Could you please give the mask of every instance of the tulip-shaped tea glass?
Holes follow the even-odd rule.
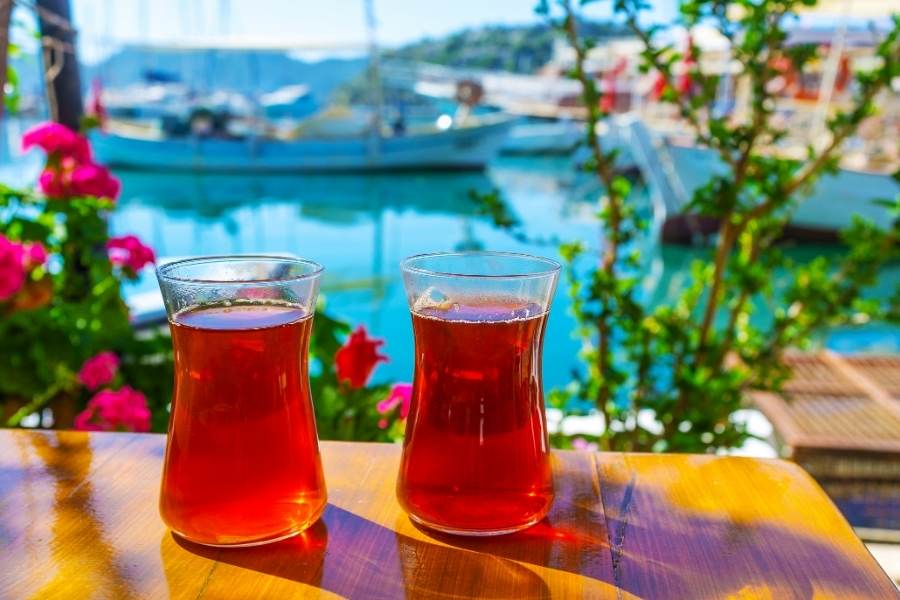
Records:
[[[399,501],[415,522],[440,531],[463,535],[498,535],[526,528],[546,516],[553,498],[546,419],[543,400],[541,360],[544,330],[560,267],[552,260],[513,253],[476,252],[421,255],[405,259],[401,266],[412,318],[415,341],[415,368],[411,408],[406,431],[397,490]]]
[[[322,266],[300,259],[261,256],[198,257],[162,265],[157,272],[169,320],[175,355],[175,383],[159,505],[163,520],[178,535],[201,544],[231,546],[267,543],[298,534],[318,519],[327,503],[309,387],[307,354]]]

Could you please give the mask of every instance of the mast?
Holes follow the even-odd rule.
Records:
[[[845,0],[843,7],[843,15],[838,21],[837,27],[832,38],[830,50],[822,75],[815,114],[813,122],[811,142],[816,149],[827,143],[823,138],[827,130],[827,121],[831,102],[835,90],[837,75],[844,49],[853,0]]]
[[[368,42],[369,58],[369,78],[370,96],[373,113],[372,125],[373,133],[373,147],[369,150],[375,154],[379,154],[383,114],[383,93],[380,69],[380,54],[376,36],[376,19],[374,9],[374,0],[364,0],[366,21],[366,30]]]

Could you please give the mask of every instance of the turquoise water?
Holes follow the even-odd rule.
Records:
[[[568,159],[500,159],[484,173],[424,173],[388,175],[270,176],[176,175],[156,173],[119,172],[124,191],[110,225],[115,234],[134,233],[153,246],[160,257],[237,253],[291,253],[318,261],[326,267],[323,289],[329,310],[355,324],[363,324],[376,336],[384,338],[391,362],[378,368],[377,379],[410,380],[413,352],[410,322],[398,266],[401,259],[415,253],[476,248],[524,252],[558,258],[555,244],[519,242],[473,213],[468,190],[500,190],[529,233],[546,238],[579,239],[596,248],[600,234],[594,215],[596,206],[585,200]],[[552,307],[545,347],[545,383],[548,387],[566,384],[576,363],[577,343],[569,337],[573,324],[567,312],[567,299],[561,286]],[[687,266],[698,250],[648,244],[651,261],[643,289],[652,303],[671,299],[687,274]],[[858,329],[829,332],[827,345],[843,351],[900,351],[900,329],[876,325]],[[887,295],[900,278],[900,264],[883,272],[877,293]],[[155,278],[149,272],[126,291],[130,294],[155,290]],[[790,251],[800,257],[839,252],[840,248],[809,246]]]

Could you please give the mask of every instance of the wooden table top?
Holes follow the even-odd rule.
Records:
[[[0,598],[276,598],[299,597],[397,598],[546,598],[894,598],[897,590],[818,486],[798,466],[780,461],[710,456],[556,452],[553,458],[557,499],[548,518],[528,531],[489,540],[436,535],[414,527],[393,497],[400,447],[385,444],[321,443],[330,503],[322,520],[301,536],[276,544],[246,549],[207,548],[176,539],[166,530],[157,513],[157,496],[165,439],[162,435],[3,430],[0,441]]]

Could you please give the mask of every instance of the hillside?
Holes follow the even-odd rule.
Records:
[[[501,70],[519,73],[532,73],[551,59],[554,40],[557,35],[548,25],[540,23],[532,25],[512,26],[490,26],[474,29],[466,29],[438,39],[429,38],[392,50],[387,50],[383,53],[385,60],[417,61],[462,68]],[[627,32],[624,26],[613,23],[597,22],[584,22],[579,25],[584,36],[595,40],[625,36]]]

